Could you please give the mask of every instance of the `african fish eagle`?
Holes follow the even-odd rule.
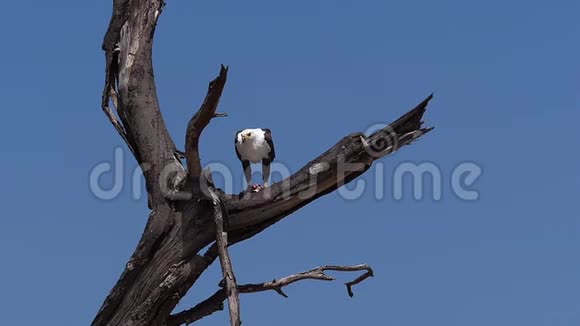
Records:
[[[236,153],[239,160],[241,161],[245,176],[248,188],[253,188],[251,181],[252,179],[251,163],[262,163],[262,174],[264,185],[264,187],[268,187],[268,183],[270,172],[270,165],[275,157],[274,143],[273,143],[270,129],[264,128],[256,128],[252,129],[245,129],[237,132],[234,140]]]

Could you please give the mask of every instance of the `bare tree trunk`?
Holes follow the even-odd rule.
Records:
[[[102,108],[139,163],[144,173],[151,212],[141,239],[119,280],[105,300],[91,325],[177,325],[194,322],[215,311],[223,309],[223,300],[230,300],[232,325],[240,325],[241,316],[237,302],[239,293],[245,293],[274,290],[283,295],[282,287],[302,279],[332,280],[324,271],[367,271],[348,285],[348,293],[352,296],[351,286],[373,275],[368,265],[346,266],[325,266],[270,282],[255,284],[237,285],[226,247],[249,238],[319,197],[329,193],[364,173],[374,161],[410,143],[432,129],[422,127],[422,118],[431,96],[387,127],[369,136],[359,133],[348,135],[290,177],[258,193],[226,194],[213,186],[210,173],[202,171],[198,148],[201,134],[212,118],[224,115],[216,112],[221,94],[227,81],[227,68],[222,66],[218,76],[210,83],[206,98],[188,125],[185,143],[186,167],[182,163],[166,127],[158,104],[151,57],[155,27],[164,5],[163,0],[114,0],[112,17],[103,43],[106,59],[106,72],[102,103]],[[191,309],[171,315],[173,309],[199,277],[219,256],[225,276],[223,288]],[[210,248],[203,254],[200,250],[211,244]]]

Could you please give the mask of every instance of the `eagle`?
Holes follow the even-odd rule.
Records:
[[[268,183],[270,172],[270,165],[275,157],[275,150],[270,129],[266,128],[254,128],[252,129],[245,129],[237,132],[234,140],[236,153],[237,157],[241,162],[247,184],[249,189],[255,189],[259,190],[259,186],[252,186],[252,178],[251,163],[262,163],[262,174],[264,185],[264,187],[268,187]]]

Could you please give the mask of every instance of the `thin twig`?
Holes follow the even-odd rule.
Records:
[[[238,286],[239,293],[252,293],[272,290],[284,297],[289,297],[283,292],[282,288],[296,282],[307,279],[330,281],[335,280],[335,278],[325,273],[325,271],[337,271],[341,272],[364,271],[366,272],[354,280],[346,283],[347,291],[349,296],[353,297],[352,287],[368,278],[373,276],[373,270],[369,265],[365,264],[351,266],[329,265],[320,266],[307,271],[272,280],[272,281],[254,284],[246,284]],[[222,288],[209,297],[192,308],[171,316],[168,322],[168,326],[175,326],[192,323],[219,310],[223,310],[223,302],[227,297],[226,289]]]

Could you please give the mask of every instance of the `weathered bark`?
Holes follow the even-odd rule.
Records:
[[[152,64],[152,50],[155,27],[164,5],[163,0],[114,0],[111,21],[103,42],[106,66],[102,108],[117,131],[125,141],[143,170],[151,210],[143,235],[119,280],[105,300],[91,325],[174,325],[193,319],[182,314],[171,315],[172,310],[200,276],[218,256],[223,259],[227,253],[224,246],[218,246],[215,239],[228,239],[227,246],[251,237],[316,199],[351,181],[368,170],[372,162],[410,143],[432,129],[422,127],[422,118],[431,96],[383,130],[368,136],[358,133],[350,134],[290,177],[258,193],[226,194],[213,186],[210,175],[206,177],[202,172],[198,145],[203,130],[215,116],[224,116],[216,112],[220,97],[226,83],[227,69],[223,66],[217,78],[211,82],[205,101],[189,123],[185,144],[186,169],[181,161],[163,120],[157,97]],[[223,307],[226,291],[220,289],[206,307],[201,302],[196,313],[200,318]],[[251,292],[248,286],[239,286],[234,282],[229,282],[229,289],[243,293]],[[252,289],[277,289],[271,284],[263,284]],[[219,219],[216,202],[220,202],[220,211],[223,215],[223,221]],[[334,270],[350,270],[348,266],[335,266]],[[202,248],[212,244],[205,253],[201,253]],[[370,275],[352,282],[359,282]]]

